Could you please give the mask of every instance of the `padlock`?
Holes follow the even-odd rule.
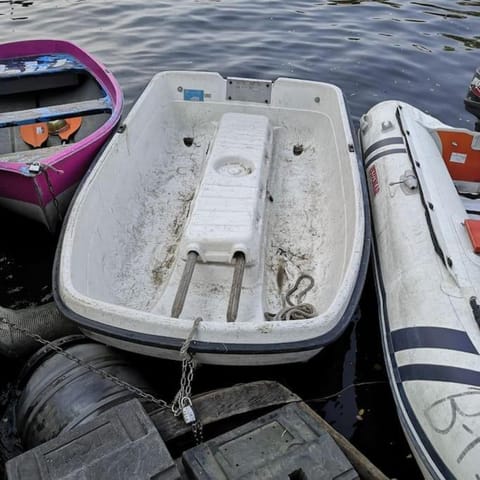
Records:
[[[41,168],[41,166],[39,162],[34,162],[29,165],[29,173],[39,173]]]
[[[184,421],[188,426],[196,421],[196,417],[193,409],[191,405],[186,405],[186,406],[182,408],[182,414]]]

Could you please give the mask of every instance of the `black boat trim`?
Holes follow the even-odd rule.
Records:
[[[378,141],[369,146],[363,154],[363,158],[367,159],[374,151],[378,149],[389,145],[393,145],[397,144],[402,145],[404,144],[404,140],[403,137],[389,137]]]
[[[404,136],[404,139],[408,155],[415,177],[419,180],[418,185],[418,189],[425,213],[425,217],[433,245],[435,251],[440,258],[443,264],[447,267],[447,261],[444,253],[436,236],[429,210],[429,203],[425,198],[423,190],[422,182],[421,182],[416,168],[421,166],[414,160],[407,136],[408,132],[405,130],[400,113],[401,108],[399,105],[396,110],[396,117],[401,131]]]
[[[399,329],[392,332],[392,344],[395,352],[403,350],[419,348],[435,348],[452,350],[475,354],[479,353],[471,341],[466,332],[450,328],[427,326],[409,327]]]
[[[480,387],[480,376],[478,371],[469,369],[435,364],[409,364],[397,368],[402,382],[407,381],[419,380],[424,381],[437,381],[462,384],[469,386]]]
[[[384,151],[379,153],[368,160],[365,164],[365,168],[367,169],[376,161],[383,157],[388,155],[399,154],[404,154],[408,151],[404,148],[395,148],[393,149],[386,150]]]
[[[348,305],[339,322],[330,330],[319,336],[300,341],[277,343],[272,344],[264,343],[238,343],[210,342],[191,340],[189,353],[214,354],[242,354],[247,355],[264,354],[282,354],[314,350],[328,345],[341,335],[349,323],[357,308],[364,282],[363,275],[358,277],[354,290]],[[184,342],[184,338],[175,338],[138,332],[104,324],[78,314],[66,306],[59,293],[56,280],[53,291],[55,302],[63,315],[75,322],[83,329],[87,329],[102,335],[114,338],[134,344],[172,350],[179,350]],[[54,278],[58,278],[58,264],[56,260]]]
[[[211,342],[191,340],[189,353],[214,354],[266,355],[270,354],[274,355],[315,350],[328,345],[340,336],[347,327],[357,308],[363,287],[368,265],[369,245],[364,244],[361,266],[362,272],[358,275],[356,284],[347,307],[340,320],[332,329],[319,336],[299,341],[269,344]],[[175,338],[137,332],[101,323],[78,314],[65,305],[59,293],[57,281],[59,272],[58,267],[58,249],[54,265],[54,281],[53,292],[55,301],[61,313],[78,324],[80,328],[84,329],[133,344],[161,348],[167,350],[180,350],[184,342],[184,338]]]

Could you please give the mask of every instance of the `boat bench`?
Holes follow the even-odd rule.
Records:
[[[459,195],[466,212],[471,215],[480,216],[480,196],[476,197],[470,196],[467,195],[469,194],[464,194],[460,193]]]
[[[112,105],[107,97],[102,98],[65,104],[48,106],[24,110],[0,113],[0,128],[15,126],[39,122],[47,122],[54,119],[58,119],[102,113],[106,113],[112,111]]]
[[[443,159],[465,209],[466,213],[475,216],[480,216],[480,197],[474,198],[480,194],[480,135],[473,134],[468,132],[446,129],[437,129],[436,132],[441,142],[441,151]],[[480,218],[469,218],[464,221],[464,225],[472,245],[473,253],[480,254]]]
[[[0,163],[6,162],[7,163],[31,163],[43,160],[47,157],[52,155],[64,149],[70,145],[65,144],[63,145],[57,145],[48,147],[44,147],[35,149],[13,152],[4,154],[0,154]]]
[[[474,134],[467,132],[455,130],[437,129],[436,132],[441,142],[441,151],[443,159],[451,176],[453,181],[480,183],[480,134]]]
[[[67,70],[65,66],[59,71],[36,74],[19,74],[13,75],[7,71],[0,73],[0,96],[11,95],[18,95],[27,92],[45,90],[57,88],[74,87],[80,84],[83,71],[76,69]]]

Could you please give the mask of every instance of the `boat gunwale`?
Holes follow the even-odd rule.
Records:
[[[117,80],[104,64],[86,51],[69,41],[48,39],[32,39],[6,43],[0,45],[0,60],[24,56],[43,55],[58,53],[69,54],[83,65],[86,71],[99,85],[105,93],[108,101],[111,105],[111,111],[108,119],[97,129],[89,135],[77,142],[68,145],[60,151],[45,157],[41,162],[47,165],[53,166],[58,163],[76,155],[78,151],[86,149],[108,138],[109,134],[120,120],[124,103],[123,93]],[[0,170],[16,173],[32,178],[36,174],[25,173],[21,170],[25,162],[4,162],[0,161]]]

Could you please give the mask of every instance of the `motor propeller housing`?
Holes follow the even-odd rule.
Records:
[[[466,110],[477,118],[477,121],[475,125],[475,130],[480,132],[480,67],[478,67],[475,72],[468,89],[467,94],[464,100]]]

